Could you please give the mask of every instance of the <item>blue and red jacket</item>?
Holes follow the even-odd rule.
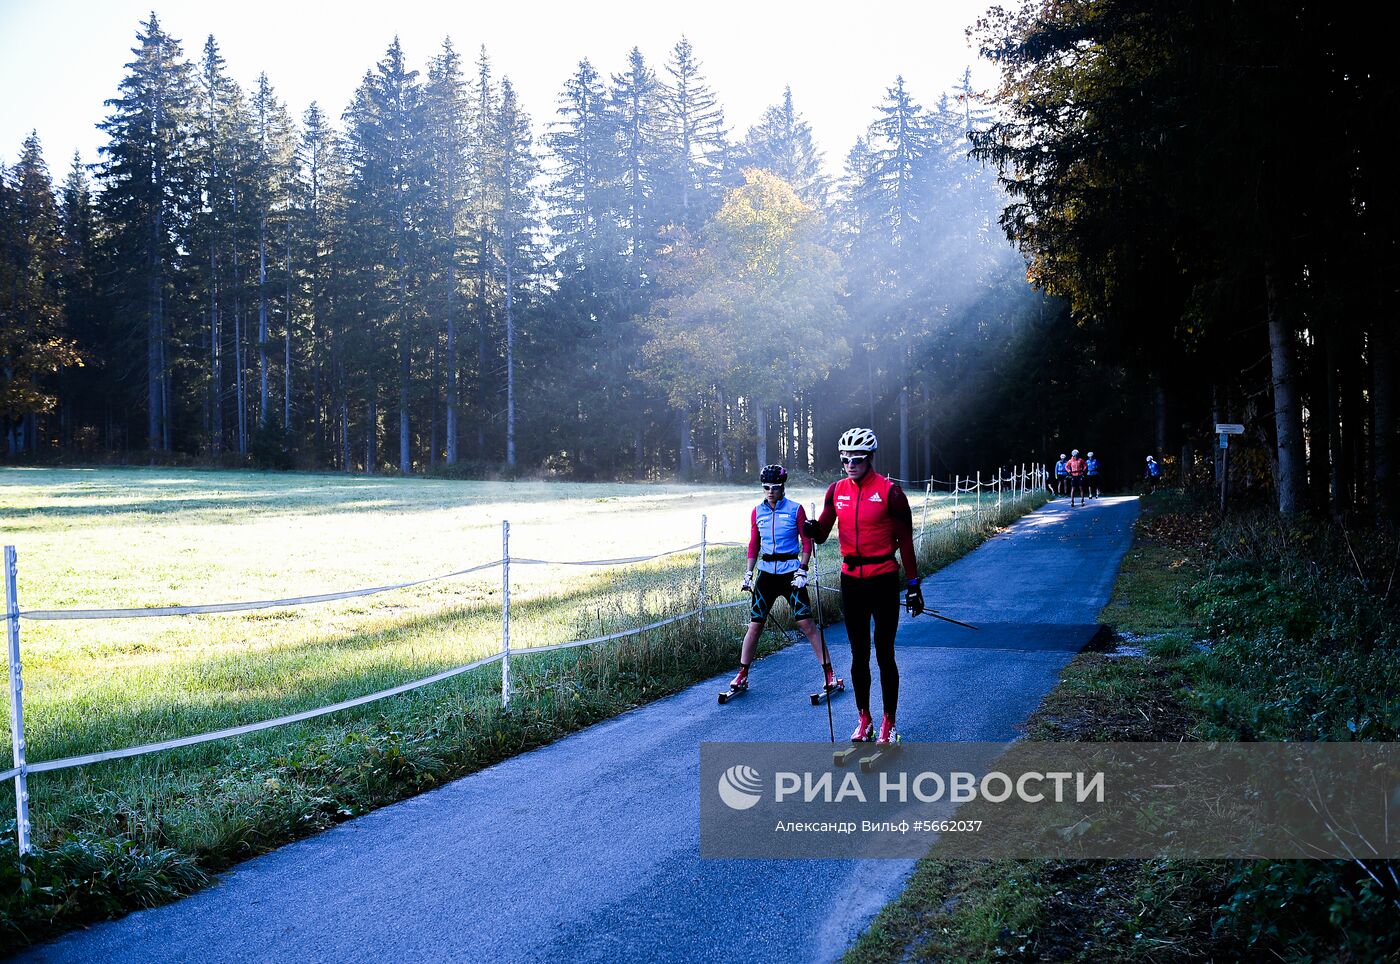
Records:
[[[868,578],[898,572],[899,567],[894,560],[897,549],[906,568],[906,578],[915,578],[918,574],[912,534],[912,512],[905,495],[897,484],[871,470],[858,482],[844,477],[828,487],[822,513],[818,520],[815,541],[825,543],[833,525],[838,525],[839,543],[843,558],[842,574],[856,578]]]
[[[802,552],[811,553],[811,539],[800,535],[806,516],[803,506],[785,497],[772,505],[765,499],[757,505],[751,514],[751,530],[748,551],[750,567],[754,569],[753,560],[758,559],[756,569],[777,574],[792,573],[799,567],[799,557]]]

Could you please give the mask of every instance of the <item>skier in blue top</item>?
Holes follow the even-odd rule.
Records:
[[[743,591],[752,593],[750,624],[742,643],[739,672],[730,684],[730,692],[747,690],[750,670],[756,651],[758,638],[777,599],[786,597],[797,627],[809,641],[823,666],[828,691],[844,687],[844,681],[836,678],[826,657],[807,589],[807,567],[812,551],[812,539],[801,534],[807,516],[803,506],[785,498],[785,489],[788,473],[783,466],[774,464],[762,468],[761,480],[766,495],[751,513],[751,529]]]
[[[1063,452],[1055,465],[1055,495],[1064,496],[1068,478],[1067,457]]]
[[[1088,451],[1086,461],[1086,466],[1088,481],[1088,486],[1090,497],[1097,498],[1100,496],[1099,470],[1099,461],[1095,456],[1094,452]]]

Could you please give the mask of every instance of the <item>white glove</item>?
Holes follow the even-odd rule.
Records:
[[[807,584],[808,578],[807,571],[803,568],[798,568],[795,572],[793,577],[792,584],[793,589],[798,590],[804,589]]]
[[[753,579],[754,573],[751,569],[746,571],[742,586],[742,591],[747,592],[751,592],[753,588]]]

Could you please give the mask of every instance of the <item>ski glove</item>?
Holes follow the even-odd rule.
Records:
[[[921,590],[919,579],[911,579],[908,583],[905,602],[908,613],[912,616],[918,616],[926,610]]]
[[[742,588],[742,592],[753,592],[753,578],[754,574],[752,569],[746,571],[743,581]]]
[[[803,524],[802,535],[809,538],[816,538],[819,534],[819,528],[817,520],[811,519],[805,519]]]
[[[791,587],[795,590],[800,590],[805,588],[807,584],[808,578],[807,571],[803,568],[798,568],[794,574]]]

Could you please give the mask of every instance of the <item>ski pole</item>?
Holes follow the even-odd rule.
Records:
[[[820,565],[817,553],[817,543],[813,539],[811,561],[813,573],[813,582],[816,605],[816,616],[822,650],[823,668],[822,690],[827,693],[826,700],[828,714],[830,742],[834,744],[834,719],[831,704],[832,692],[827,690],[826,667],[832,665],[824,635],[824,622],[822,611],[820,577]],[[815,502],[811,508],[812,514],[811,518],[815,519]]]
[[[980,627],[951,618],[942,615],[936,611],[927,609],[918,614],[928,616],[966,628],[970,630],[980,631]]]

